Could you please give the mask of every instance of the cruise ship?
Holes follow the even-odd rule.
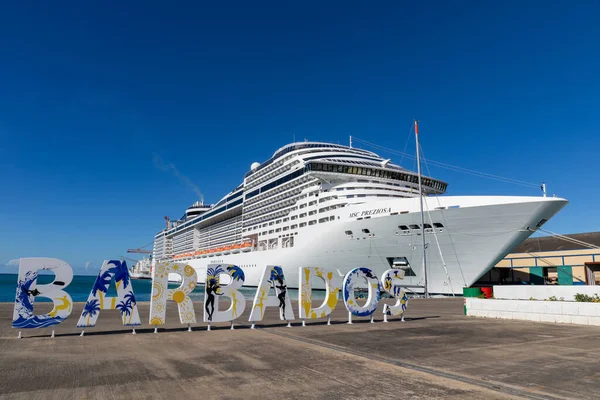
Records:
[[[422,175],[422,197],[419,192],[418,175],[370,151],[349,146],[319,142],[300,142],[286,145],[276,151],[271,158],[262,163],[252,163],[241,184],[215,204],[197,202],[188,208],[179,220],[167,222],[166,228],[154,236],[153,263],[167,260],[189,264],[197,270],[199,282],[203,284],[208,264],[234,264],[243,268],[246,278],[244,286],[257,286],[263,270],[268,264],[282,266],[289,288],[298,288],[300,266],[327,268],[342,276],[355,267],[369,267],[378,277],[388,268],[397,267],[405,269],[404,285],[417,293],[424,291],[424,270],[427,274],[427,289],[430,294],[462,294],[462,288],[470,286],[507,254],[566,205],[567,200],[555,197],[487,196],[446,196],[447,182]],[[322,283],[316,280],[313,287],[322,289]],[[419,204],[423,197],[423,214]]]

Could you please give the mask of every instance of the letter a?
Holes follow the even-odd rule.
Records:
[[[266,266],[264,270],[257,290],[249,320],[250,322],[263,320],[264,315],[264,311],[267,306],[279,306],[280,314],[280,319],[290,321],[295,319],[292,308],[291,302],[289,297],[284,275],[281,267],[277,266]],[[274,286],[277,297],[273,296],[269,296],[269,289]]]
[[[205,311],[204,316],[204,322],[225,322],[232,321],[239,317],[245,309],[245,298],[242,293],[238,290],[243,284],[245,279],[244,273],[240,267],[233,265],[226,265],[210,264],[207,269],[204,302]],[[221,311],[218,310],[219,300],[222,295],[231,299],[229,310]],[[220,275],[228,275],[231,282],[227,285],[220,285]]]
[[[193,303],[188,295],[197,287],[197,274],[193,267],[179,263],[161,262],[156,265],[153,271],[152,280],[152,294],[150,304],[150,310],[149,323],[152,325],[164,325],[166,317],[166,304],[167,300],[171,300],[177,303],[179,314],[181,324],[187,324],[196,323],[195,313]],[[182,278],[182,283],[177,289],[168,289],[168,277],[169,273],[174,273],[179,274]]]
[[[133,288],[130,281],[129,272],[125,261],[111,260],[105,260],[99,273],[77,324],[77,327],[91,327],[95,326],[100,310],[118,309],[121,313],[122,321],[124,326],[136,326],[141,325]],[[114,277],[117,291],[117,297],[106,297],[108,289],[113,277]]]
[[[14,328],[44,328],[60,324],[72,313],[72,300],[69,294],[62,290],[71,283],[73,276],[72,268],[66,262],[52,258],[22,258],[20,262],[12,326]],[[50,298],[54,304],[53,310],[46,314],[38,315],[33,315],[33,308],[36,297]],[[56,277],[52,283],[41,285],[37,285],[38,270],[52,271]]]
[[[311,267],[300,267],[300,274],[299,311],[300,319],[314,319],[323,318],[329,315],[335,308],[338,302],[341,289],[341,285],[339,277],[333,272],[321,268]],[[315,276],[325,281],[326,293],[325,298],[322,304],[316,309],[312,309],[312,292],[311,277]]]

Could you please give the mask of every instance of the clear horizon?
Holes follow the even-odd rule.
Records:
[[[420,137],[425,159],[526,182],[523,186],[444,169],[431,162],[423,172],[449,183],[447,195],[514,195],[541,196],[539,185],[546,181],[548,192],[571,202],[544,227],[562,234],[599,231],[600,219],[593,200],[600,191],[592,161],[600,141],[600,81],[597,74],[600,69],[600,3],[581,3],[521,1],[493,2],[366,3],[346,2],[287,4],[272,2],[220,4],[133,2],[122,4],[79,3],[43,4],[8,3],[1,6],[0,25],[3,61],[0,67],[0,175],[5,188],[0,194],[0,273],[15,273],[19,257],[56,257],[69,263],[77,274],[96,274],[104,259],[140,258],[125,251],[147,245],[164,225],[163,215],[178,219],[200,196],[212,204],[241,183],[252,162],[264,162],[280,147],[296,139],[347,144],[350,136],[401,152],[414,154],[413,119],[420,120]],[[370,150],[414,170],[414,159],[378,150],[356,140],[353,145]]]

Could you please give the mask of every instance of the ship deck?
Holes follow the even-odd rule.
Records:
[[[155,335],[146,323],[149,310],[148,303],[139,303],[140,315],[144,324],[135,336],[122,327],[118,312],[101,311],[97,328],[86,329],[86,337],[79,337],[80,330],[75,325],[83,304],[78,302],[71,317],[56,329],[56,339],[49,338],[50,329],[23,332],[24,339],[16,339],[17,331],[11,328],[12,303],[0,303],[0,397],[17,399],[112,398],[142,399],[149,398],[248,398],[252,399],[315,398],[341,399],[354,398],[545,398],[595,398],[600,388],[600,349],[593,344],[600,338],[600,329],[592,327],[515,321],[475,319],[462,315],[463,299],[415,299],[410,301],[405,322],[394,320],[386,325],[379,316],[373,325],[367,319],[355,318],[353,326],[346,324],[347,315],[342,303],[334,311],[331,327],[322,322],[309,323],[303,328],[298,321],[289,329],[278,319],[277,308],[268,308],[260,329],[252,330],[243,322],[230,332],[228,323],[214,324],[210,333],[202,322],[189,331],[180,325],[175,304],[168,302],[167,325]],[[44,312],[48,304],[38,303],[35,312]],[[196,303],[196,313],[201,317],[202,303]],[[247,319],[248,306],[242,318]]]

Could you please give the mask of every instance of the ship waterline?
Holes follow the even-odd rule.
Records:
[[[298,143],[282,147],[267,163],[253,164],[243,183],[212,207],[197,203],[188,209],[183,217],[155,236],[153,263],[165,260],[187,263],[197,270],[199,282],[203,282],[208,264],[236,264],[244,270],[247,286],[257,286],[263,270],[267,265],[278,265],[283,268],[288,286],[297,289],[299,268],[304,266],[325,268],[342,275],[357,267],[368,267],[379,276],[389,268],[398,267],[406,269],[404,283],[416,292],[423,292],[423,231],[426,245],[428,288],[430,293],[462,293],[462,288],[471,285],[521,242],[563,208],[568,202],[560,198],[505,196],[445,196],[446,183],[427,177],[423,177],[424,223],[422,227],[417,181],[414,173],[395,165],[373,153],[348,147],[323,143]],[[313,287],[323,288],[317,279]]]

